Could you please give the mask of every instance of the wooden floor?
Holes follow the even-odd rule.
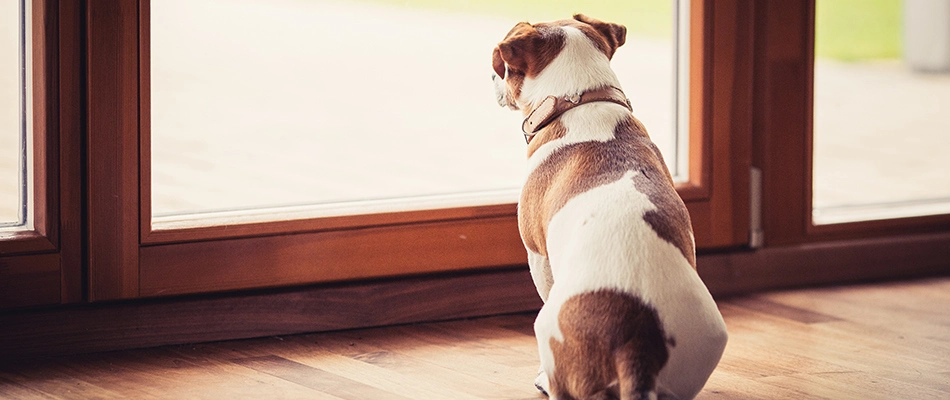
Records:
[[[541,399],[531,384],[537,368],[531,315],[512,315],[487,318],[386,328],[169,347],[30,361],[0,366],[0,399],[58,398],[69,399],[101,398],[234,399]],[[761,399],[950,399],[950,277],[916,281],[789,291],[719,301],[731,335],[725,355],[699,399]]]

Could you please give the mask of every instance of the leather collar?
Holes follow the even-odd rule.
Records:
[[[611,86],[606,87],[570,96],[560,97],[548,96],[525,118],[522,127],[527,144],[533,138],[538,131],[549,124],[570,109],[585,104],[595,102],[612,102],[623,106],[632,111],[629,99],[624,94],[621,89]]]

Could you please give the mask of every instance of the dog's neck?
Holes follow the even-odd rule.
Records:
[[[613,86],[609,86],[565,97],[549,96],[542,100],[527,116],[523,122],[522,129],[528,144],[539,130],[543,128],[569,110],[581,105],[594,102],[612,102],[623,106],[632,111],[629,99],[624,94],[621,89]]]

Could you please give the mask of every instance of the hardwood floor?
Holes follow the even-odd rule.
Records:
[[[44,398],[293,399],[542,399],[531,384],[537,369],[535,340],[532,333],[533,315],[520,314],[476,319],[383,328],[168,347],[24,361],[0,366],[0,398],[25,399]],[[950,277],[924,280],[777,292],[718,301],[732,336],[723,358],[699,399],[793,399],[816,398],[841,399],[950,399]]]

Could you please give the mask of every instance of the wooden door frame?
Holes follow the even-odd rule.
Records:
[[[88,212],[87,222],[89,299],[93,301],[137,297],[139,284],[139,234],[139,171],[138,167],[139,139],[138,135],[139,117],[138,3],[131,1],[87,1],[86,6],[87,63],[86,68],[88,114],[86,142],[87,166],[86,173]]]
[[[766,247],[758,249],[738,247],[701,251],[697,259],[700,275],[716,298],[778,288],[950,274],[950,226],[931,221],[921,225],[914,219],[897,231],[851,232],[840,237],[809,235],[806,221],[809,157],[804,119],[810,118],[810,92],[790,93],[808,82],[809,67],[801,60],[811,38],[802,32],[813,12],[813,0],[780,1],[736,0],[705,0],[700,11],[710,23],[700,31],[706,47],[701,89],[708,101],[697,119],[706,129],[729,133],[723,140],[743,141],[751,129],[754,162],[765,174],[765,201]],[[0,351],[0,359],[83,352],[340,329],[536,310],[540,305],[525,266],[520,261],[513,267],[482,268],[442,273],[237,292],[111,302],[88,305],[27,310],[0,311]],[[443,232],[458,232],[458,224],[479,223],[489,227],[513,220],[513,210],[504,205],[489,209],[486,216],[454,214],[454,219],[439,221],[439,212],[381,217],[380,226],[346,228],[346,220],[299,222],[298,234],[265,231],[254,237],[256,227],[244,227],[238,238],[187,242],[188,237],[132,244],[146,263],[174,257],[206,257],[208,246],[231,246],[236,239],[253,250],[257,246],[274,255],[286,249],[282,245],[260,246],[260,241],[282,241],[306,248],[328,241],[344,245],[354,237],[410,235],[412,228],[424,233],[431,224],[439,224]],[[716,187],[715,174],[697,176],[709,185],[695,184],[692,193],[684,193],[695,223],[714,225],[710,205],[705,211],[696,208],[696,199],[708,198],[711,203],[719,201],[720,191],[735,188],[734,201],[718,206],[743,215],[741,183]],[[181,294],[210,290],[207,286],[183,287],[197,272],[210,274],[198,280],[221,278],[213,273],[230,273],[228,262],[218,267],[201,270],[169,269]],[[715,137],[691,143],[709,155],[727,145]],[[702,156],[712,172],[735,167]],[[117,299],[121,292],[105,290],[93,300]],[[90,246],[106,247],[97,237],[90,237]],[[285,282],[302,281],[301,276],[284,277]],[[258,283],[244,281],[242,288],[259,287]],[[130,296],[144,296],[139,287]],[[147,252],[169,252],[159,257]],[[513,227],[500,228],[510,235]],[[724,45],[728,50],[709,50]],[[741,178],[745,171],[732,172]],[[75,2],[62,2],[67,8]]]
[[[147,1],[142,10],[115,0],[85,3],[38,0],[34,1],[34,121],[37,152],[34,160],[37,228],[0,237],[0,253],[5,285],[18,289],[15,304],[28,305],[84,301],[101,300],[303,284],[523,264],[523,253],[514,227],[515,205],[507,205],[303,220],[198,229],[153,231],[145,222],[150,214],[148,200],[148,110]],[[820,226],[810,224],[812,50],[814,1],[767,2],[703,0],[690,4],[694,27],[691,33],[693,67],[691,71],[690,181],[677,188],[690,208],[700,252],[743,249],[748,237],[749,181],[746,169],[750,163],[762,169],[764,177],[763,213],[767,247],[784,247],[817,242],[946,232],[950,219],[941,216]],[[426,249],[409,246],[428,231],[480,238],[481,245],[496,251],[490,259],[466,257],[472,246],[460,240],[422,241],[427,246],[452,249],[438,258],[395,261],[393,254],[417,255]],[[274,253],[322,260],[332,267],[316,274],[300,264],[281,267]],[[383,260],[380,268],[367,274],[347,274],[347,268],[363,264],[362,259]],[[190,268],[209,256],[237,259],[238,265]],[[262,249],[265,255],[249,262],[232,249]],[[362,239],[388,240],[390,244],[369,246],[369,251],[359,255],[342,249],[366,249]],[[180,282],[191,273],[210,281],[225,276],[225,283]],[[256,277],[262,268],[273,268],[275,276]],[[87,100],[96,103],[85,116]]]
[[[716,1],[712,0],[695,0],[690,3],[691,28],[690,33],[690,78],[689,181],[677,188],[689,208],[698,250],[704,250],[743,247],[749,243],[750,227],[750,181],[752,130],[752,13],[756,2],[739,0]]]
[[[0,233],[0,307],[11,307],[78,302],[84,298],[82,266],[81,156],[82,106],[81,61],[82,21],[78,3],[50,0],[37,0],[26,3],[31,6],[32,82],[32,102],[33,170],[33,229]]]
[[[189,229],[153,230],[150,221],[149,1],[102,0],[88,3],[89,65],[89,232],[90,300],[105,300],[294,285],[497,267],[523,264],[527,259],[517,231],[515,204],[283,221]],[[745,112],[751,103],[750,59],[745,50],[750,32],[734,33],[739,16],[748,12],[734,3],[712,7],[713,0],[693,1],[691,39],[693,61],[691,99],[694,119],[690,129],[690,181],[680,187],[696,227],[697,243],[702,249],[744,245],[748,237],[748,165],[751,161],[751,117]],[[722,34],[743,37],[740,41],[722,40]],[[713,101],[713,97],[726,97],[729,101]]]

